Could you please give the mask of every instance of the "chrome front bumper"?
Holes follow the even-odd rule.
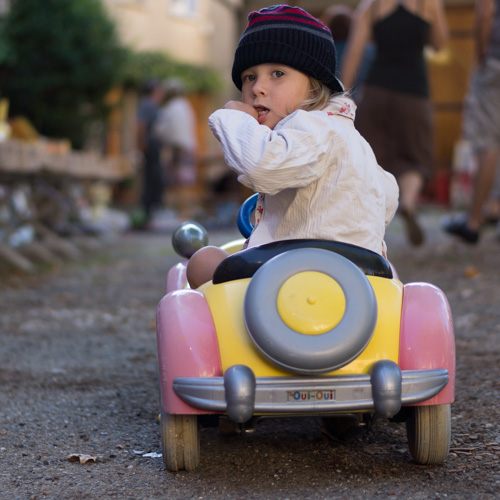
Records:
[[[396,415],[402,406],[427,400],[439,393],[447,385],[449,378],[448,371],[444,369],[401,371],[396,363],[386,360],[375,362],[370,374],[315,377],[255,377],[251,369],[244,365],[235,365],[229,368],[222,377],[203,378],[199,377],[182,377],[174,379],[173,388],[176,394],[187,403],[199,409],[222,412],[226,412],[231,420],[241,423],[248,421],[254,414],[315,413],[345,411],[372,410],[388,418]]]

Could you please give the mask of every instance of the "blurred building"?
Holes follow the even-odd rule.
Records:
[[[119,27],[119,31],[124,42],[137,50],[164,50],[180,61],[209,66],[218,70],[226,85],[222,91],[211,104],[212,108],[234,95],[230,74],[235,44],[246,23],[246,13],[276,3],[265,0],[104,0]],[[473,28],[474,0],[445,0],[446,12],[450,30],[450,41],[447,48],[439,53],[429,53],[428,58],[432,93],[435,109],[437,139],[436,144],[437,169],[435,182],[430,188],[430,196],[443,203],[447,202],[455,147],[460,138],[463,99],[466,93],[473,52]],[[333,4],[340,3],[354,7],[359,3],[354,0],[337,1],[327,0],[295,0],[293,4],[304,8],[317,17]],[[208,137],[206,155],[214,147]],[[203,112],[199,118],[205,119]]]
[[[207,199],[206,194],[220,175],[225,191],[237,189],[234,183],[223,178],[227,174],[218,143],[208,129],[207,120],[209,114],[229,99],[239,97],[230,76],[235,46],[245,25],[248,12],[276,3],[272,0],[102,0],[114,20],[123,43],[136,51],[163,51],[179,62],[210,67],[219,73],[223,86],[215,95],[189,95],[196,112],[199,148],[197,194],[203,203]],[[439,53],[428,52],[431,92],[435,110],[436,130],[436,174],[427,192],[430,200],[445,204],[449,202],[450,186],[457,179],[471,180],[456,168],[457,151],[461,133],[462,109],[473,59],[473,34],[474,0],[444,0],[450,32],[450,41],[447,47]],[[123,159],[126,166],[134,163],[136,156],[135,120],[137,101],[137,92],[117,88],[109,93],[107,102],[113,109],[104,134],[101,126],[94,134],[97,146],[89,148],[102,151],[102,138],[106,136],[105,152],[112,157]],[[289,4],[301,6],[317,17],[322,17],[327,8],[340,3],[355,8],[358,0],[295,0]],[[11,0],[0,0],[0,15],[8,10]],[[137,191],[129,202],[137,202]],[[461,162],[460,169],[469,168]]]
[[[164,52],[177,61],[191,65],[209,67],[217,71],[223,84],[219,92],[213,95],[188,95],[197,115],[197,131],[199,146],[197,169],[197,191],[203,199],[211,176],[218,176],[223,167],[220,161],[221,155],[219,145],[210,134],[207,123],[209,113],[222,103],[234,97],[235,93],[230,76],[230,70],[236,41],[239,34],[239,24],[243,7],[243,0],[102,0],[116,24],[122,42],[137,52],[146,51]],[[116,96],[122,104],[117,108],[108,126],[108,153],[133,157],[135,134],[135,112],[137,96],[129,92],[127,96],[121,95]],[[218,171],[211,175],[212,166]]]
[[[227,68],[233,56],[234,42],[238,33],[237,21],[243,4],[243,0],[103,0],[112,16],[116,21],[121,39],[125,44],[138,51],[164,51],[177,60],[191,64],[210,67],[220,70],[223,77],[228,74]]]

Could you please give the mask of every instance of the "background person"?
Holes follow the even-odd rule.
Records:
[[[166,171],[168,185],[172,188],[169,196],[176,198],[172,202],[176,204],[182,218],[190,216],[191,200],[188,189],[196,184],[196,167],[198,144],[196,132],[196,118],[194,110],[186,95],[186,84],[178,78],[171,78],[163,82],[164,96],[164,101],[158,113],[158,117],[154,129],[155,133],[161,142],[163,164]]]
[[[478,161],[470,207],[466,215],[447,218],[443,221],[443,230],[457,236],[466,242],[474,244],[479,241],[480,230],[484,220],[484,207],[495,181],[497,166],[500,159],[500,0],[477,0],[475,20],[475,50],[476,66],[472,74],[468,93],[466,97],[463,124],[463,136],[471,142],[476,152]]]
[[[352,24],[353,14],[351,7],[341,4],[337,4],[326,9],[322,15],[321,19],[329,28],[333,35],[336,50],[337,62],[337,76],[340,76],[340,69],[342,66],[344,56]],[[358,104],[362,93],[362,83],[365,81],[367,72],[373,60],[375,53],[375,48],[373,43],[368,43],[365,47],[363,55],[356,74],[356,78],[350,89],[351,98]]]
[[[150,221],[152,216],[153,210],[157,208],[162,204],[165,185],[165,177],[160,155],[161,145],[159,140],[153,130],[158,116],[159,107],[164,98],[165,93],[160,81],[156,79],[150,79],[145,84],[143,90],[143,96],[139,101],[137,113],[137,145],[138,149],[142,154],[142,186],[141,203],[143,210],[143,225],[145,228]]]
[[[336,66],[337,74],[342,63],[342,60],[348,37],[351,25],[353,12],[351,7],[341,4],[336,4],[326,9],[321,16],[321,20],[331,31],[335,46],[336,54]]]
[[[347,88],[351,88],[355,82],[366,45],[372,41],[376,48],[376,54],[367,75],[359,105],[356,126],[372,147],[380,165],[395,175],[400,189],[400,214],[404,219],[409,239],[413,245],[423,244],[424,236],[415,216],[420,195],[425,180],[433,176],[434,130],[424,49],[428,44],[437,50],[443,47],[448,38],[447,25],[441,0],[362,0],[355,12],[341,71],[341,78]]]

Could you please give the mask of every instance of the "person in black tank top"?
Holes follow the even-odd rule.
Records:
[[[341,78],[348,90],[355,80],[365,46],[372,40],[376,47],[376,54],[358,99],[359,105],[356,122],[356,126],[372,147],[381,166],[396,176],[400,190],[400,215],[404,218],[410,242],[415,245],[423,244],[424,235],[414,216],[423,184],[433,175],[433,123],[426,64],[424,57],[424,48],[429,45],[436,49],[443,47],[448,37],[447,27],[441,0],[363,0],[356,10],[341,70]]]
[[[372,28],[377,50],[377,55],[366,80],[367,84],[402,92],[406,92],[424,97],[429,97],[427,71],[423,55],[423,51],[429,39],[429,23],[406,9],[401,3],[393,11],[385,17],[375,21]]]

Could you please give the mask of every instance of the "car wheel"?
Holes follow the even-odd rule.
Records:
[[[445,460],[449,453],[451,437],[451,413],[450,404],[408,407],[409,413],[406,423],[407,435],[410,452],[415,462],[419,464],[428,465],[439,465]]]
[[[176,471],[181,470],[192,471],[199,465],[200,457],[200,447],[198,415],[175,415],[162,412],[161,417],[161,427],[162,447],[163,461],[168,471]]]
[[[353,263],[339,254],[316,248],[304,248],[279,254],[261,266],[248,285],[244,303],[244,317],[249,334],[258,349],[275,364],[293,373],[308,374],[327,373],[346,365],[362,352],[371,339],[377,319],[377,304],[374,292],[364,273]]]

